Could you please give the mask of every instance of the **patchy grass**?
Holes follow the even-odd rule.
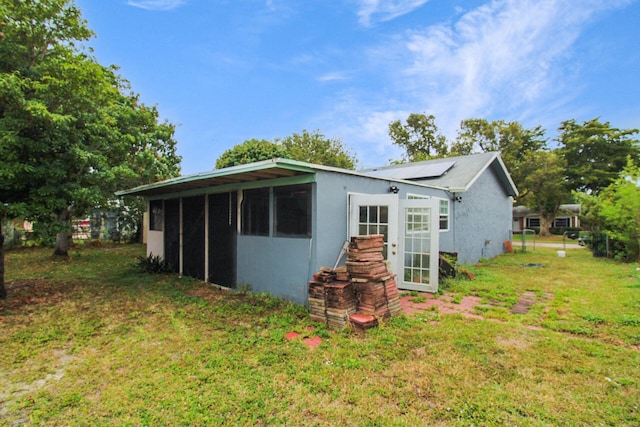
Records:
[[[10,298],[0,303],[0,425],[32,424],[45,425],[474,425],[636,425],[640,423],[640,277],[637,267],[593,258],[588,251],[570,250],[566,258],[558,258],[554,250],[511,254],[468,267],[477,280],[450,281],[446,291],[454,297],[478,294],[485,303],[479,311],[486,320],[428,312],[396,317],[360,338],[349,331],[333,332],[309,321],[306,309],[265,295],[225,292],[192,280],[169,275],[146,275],[136,270],[136,258],[144,253],[141,245],[78,249],[65,261],[51,260],[48,250],[33,249],[12,251],[7,254],[7,276]],[[508,310],[527,290],[536,294],[536,302],[527,314],[511,315]],[[299,340],[287,341],[284,335],[291,331],[323,337],[321,346],[312,351]]]

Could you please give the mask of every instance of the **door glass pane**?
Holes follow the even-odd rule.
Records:
[[[359,222],[362,223],[366,223],[367,221],[367,213],[368,211],[366,206],[360,206],[359,209]]]
[[[383,255],[387,260],[388,232],[388,218],[388,206],[371,205],[367,206],[359,206],[359,218],[358,231],[359,235],[371,235],[382,234],[385,245],[383,251]]]
[[[369,222],[373,223],[377,223],[378,221],[378,211],[379,207],[377,206],[370,206],[369,209]]]
[[[388,206],[381,206],[379,207],[380,213],[380,223],[388,223]]]

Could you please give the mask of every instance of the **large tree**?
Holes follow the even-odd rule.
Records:
[[[637,138],[638,129],[620,129],[612,127],[608,122],[603,122],[596,118],[579,124],[573,119],[562,122],[558,139],[560,151],[567,164],[566,177],[572,189],[579,192],[597,193],[614,182],[627,164],[628,156],[634,165],[640,165],[640,142]]]
[[[541,150],[529,152],[523,160],[528,163],[530,171],[522,183],[527,189],[527,193],[521,201],[526,205],[537,210],[540,215],[540,236],[551,236],[550,229],[559,211],[560,205],[567,202],[572,198],[564,177],[566,166],[564,159],[555,151],[545,151]]]
[[[411,113],[403,124],[400,120],[393,121],[389,124],[388,133],[394,144],[400,146],[405,150],[406,156],[405,161],[414,162],[443,157],[447,155],[448,149],[448,145],[446,137],[440,133],[439,129],[436,124],[434,115]]]
[[[572,197],[566,184],[564,171],[566,164],[563,158],[554,151],[547,151],[545,131],[539,126],[529,130],[516,121],[508,122],[502,120],[490,121],[483,119],[463,120],[456,140],[452,147],[452,152],[458,155],[494,151],[499,152],[519,192],[516,202],[536,210],[540,216],[540,235],[549,235],[551,226],[557,215],[561,204],[568,202]]]
[[[288,158],[305,162],[348,169],[355,169],[357,161],[344,145],[341,140],[328,138],[318,130],[311,132],[304,130],[299,134],[295,133],[283,139],[280,143],[282,147],[286,150]]]
[[[462,120],[456,141],[452,144],[451,151],[453,155],[465,155],[480,152],[499,152],[520,194],[519,201],[524,200],[531,189],[528,185],[527,177],[536,171],[536,166],[531,161],[531,154],[546,149],[545,131],[539,126],[532,129],[525,128],[517,121],[508,122],[501,120],[490,122],[486,119],[469,119]]]
[[[287,157],[286,150],[277,143],[262,139],[251,139],[226,150],[216,161],[215,167],[218,169],[276,158],[283,158]]]
[[[318,130],[311,132],[304,130],[299,134],[295,133],[281,140],[277,138],[273,141],[253,139],[247,140],[225,151],[216,161],[217,169],[276,158],[284,158],[312,163],[349,169],[354,169],[357,162],[356,158],[351,154],[340,140],[328,138]]]
[[[71,215],[85,215],[89,210],[106,206],[112,200],[115,189],[175,176],[179,173],[180,158],[176,154],[176,143],[173,138],[174,128],[169,122],[159,123],[157,109],[143,105],[113,67],[101,66],[82,46],[93,35],[78,9],[71,0],[10,0],[0,4],[0,19],[4,25],[0,42],[0,182],[0,202],[6,207],[8,215],[18,216],[49,225],[58,235],[55,254],[66,255]]]

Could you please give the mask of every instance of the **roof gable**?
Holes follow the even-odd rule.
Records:
[[[403,179],[444,188],[452,192],[466,192],[487,169],[492,169],[508,195],[516,197],[518,192],[498,152],[488,152],[463,156],[442,158],[419,162],[373,168],[361,171],[363,173],[371,176]]]

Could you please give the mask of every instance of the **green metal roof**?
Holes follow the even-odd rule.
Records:
[[[311,164],[287,159],[272,159],[259,162],[220,169],[171,179],[126,190],[116,192],[117,196],[129,195],[146,196],[155,196],[170,193],[176,193],[207,188],[217,186],[239,184],[281,178],[286,178],[303,175],[315,174],[316,170]]]

